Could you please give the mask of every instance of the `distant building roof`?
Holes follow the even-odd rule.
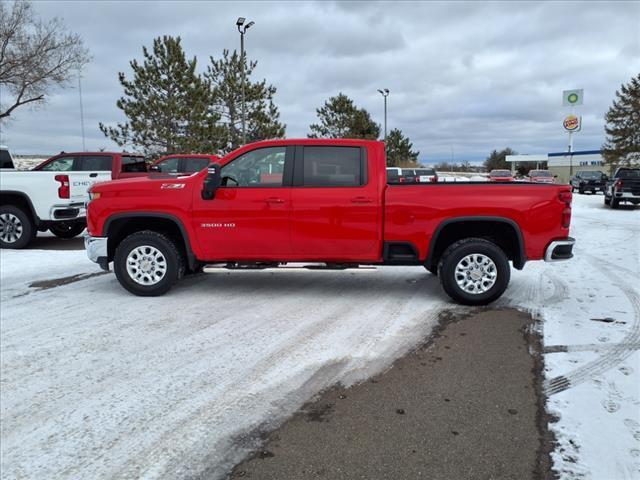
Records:
[[[564,152],[559,152],[549,153],[548,156],[551,157],[569,156],[571,155],[575,156],[584,155],[601,155],[603,151],[599,150],[584,150],[586,151]]]

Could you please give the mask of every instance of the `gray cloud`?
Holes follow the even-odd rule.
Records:
[[[584,87],[583,131],[576,135],[575,149],[598,149],[604,140],[603,117],[618,87],[640,71],[640,2],[469,2],[349,2],[345,3],[261,2],[36,2],[36,9],[45,18],[60,16],[71,29],[81,34],[95,59],[83,72],[83,97],[88,148],[117,148],[98,131],[98,122],[113,123],[124,120],[114,103],[122,92],[116,72],[130,73],[129,60],[141,57],[141,47],[160,35],[180,35],[189,56],[196,55],[203,70],[210,55],[219,56],[224,48],[238,49],[239,38],[234,23],[239,15],[257,22],[247,35],[248,56],[260,62],[255,74],[278,87],[277,100],[289,137],[305,136],[315,119],[315,111],[328,97],[342,91],[369,110],[377,121],[382,122],[382,99],[375,89],[389,87],[389,128],[399,127],[410,137],[425,163],[450,158],[453,147],[456,160],[484,158],[492,149],[509,146],[523,153],[543,153],[565,149],[566,137],[559,122],[567,111],[561,107],[561,90]],[[50,153],[81,148],[78,93],[76,87],[55,93],[44,107],[32,110],[21,108],[3,129],[1,142],[9,144],[16,153]]]

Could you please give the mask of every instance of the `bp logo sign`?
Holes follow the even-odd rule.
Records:
[[[579,131],[581,128],[581,117],[573,115],[569,115],[564,118],[563,123],[563,127],[566,131],[571,132]]]
[[[575,106],[583,104],[583,89],[578,89],[576,90],[571,90],[563,91],[563,106]]]

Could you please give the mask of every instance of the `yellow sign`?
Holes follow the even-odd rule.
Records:
[[[569,115],[564,118],[563,123],[563,127],[566,131],[570,132],[579,131],[581,128],[581,117],[574,115]]]

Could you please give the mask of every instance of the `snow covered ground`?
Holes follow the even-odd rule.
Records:
[[[559,417],[559,421],[551,425],[560,445],[553,454],[554,467],[567,479],[582,478],[615,480],[640,478],[640,209],[612,210],[603,206],[603,195],[574,195],[571,235],[577,240],[572,261],[553,264],[529,263],[522,272],[514,271],[511,284],[500,303],[525,309],[542,318],[543,338],[545,347],[546,385],[549,398],[547,407],[549,412]]]
[[[389,267],[356,271],[221,271],[187,279],[163,298],[138,298],[125,293],[112,274],[86,277],[100,271],[79,251],[4,251],[0,251],[0,413],[1,427],[0,466],[3,478],[165,478],[221,475],[251,447],[243,433],[277,423],[317,391],[336,382],[351,383],[379,371],[431,332],[440,311],[455,309],[441,291],[436,278],[415,267]],[[640,457],[640,300],[640,211],[603,209],[601,196],[575,196],[572,234],[578,239],[573,261],[561,264],[532,263],[512,276],[512,284],[498,305],[517,306],[542,317],[550,411],[560,418],[552,427],[560,443],[553,462],[564,478],[622,479],[638,477]],[[68,284],[31,283],[65,277]]]

